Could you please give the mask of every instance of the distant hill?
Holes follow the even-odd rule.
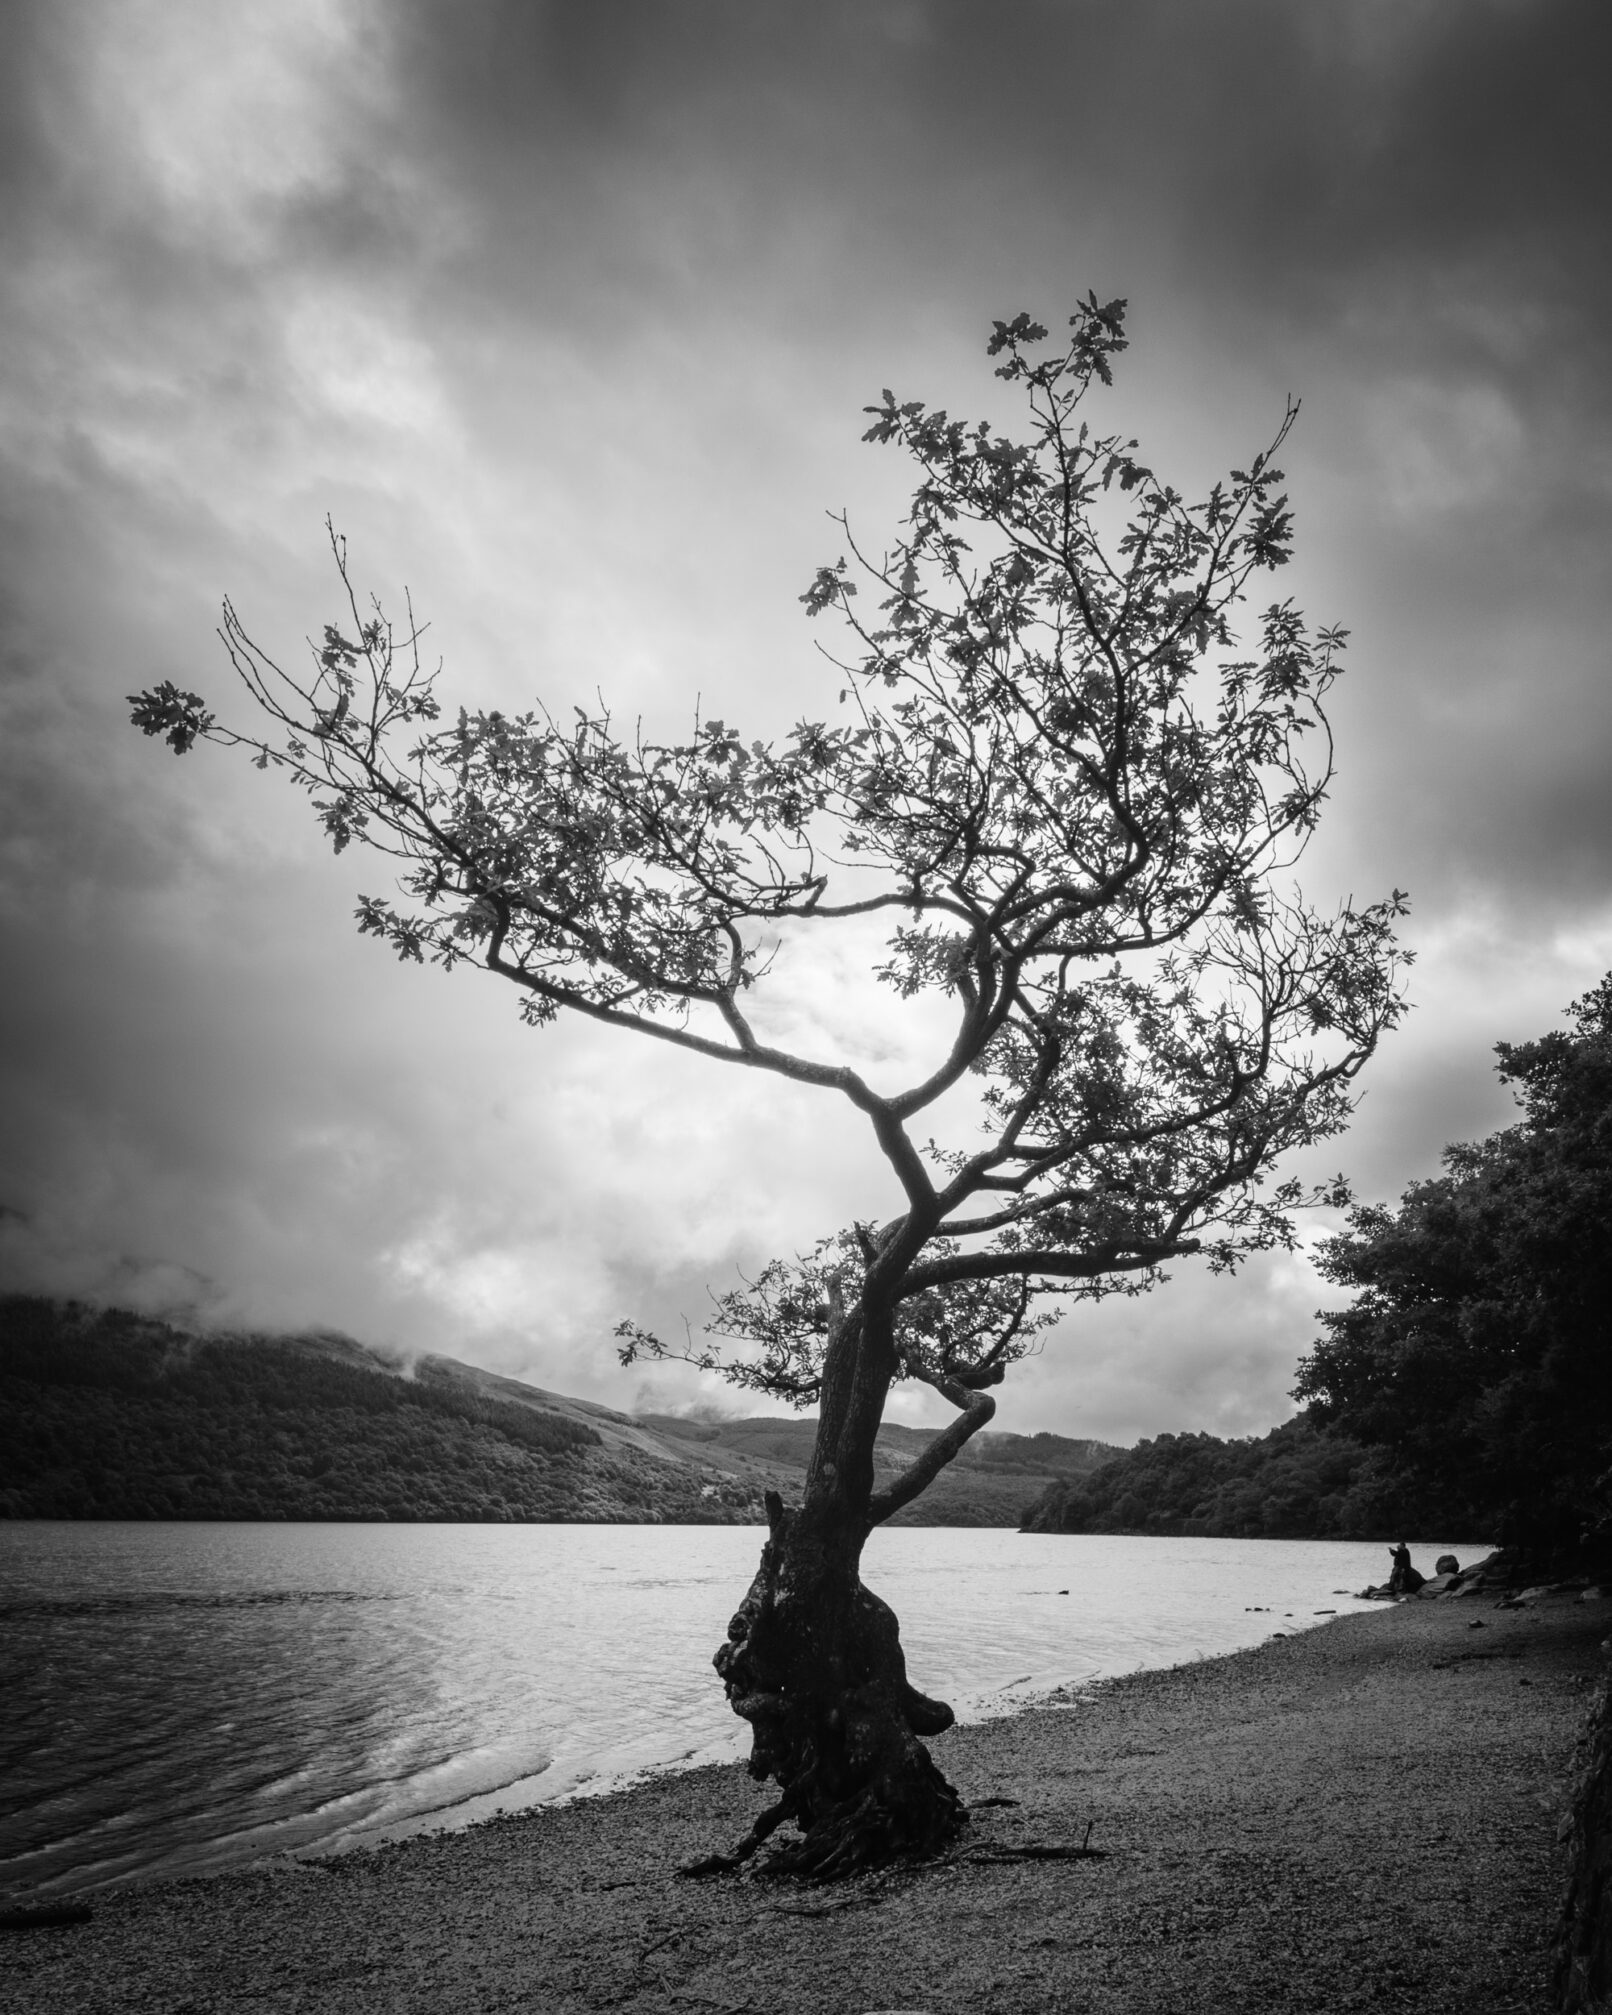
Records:
[[[196,1333],[128,1312],[17,1296],[0,1298],[0,1514],[7,1517],[728,1523],[761,1521],[766,1488],[798,1499],[814,1426],[808,1417],[765,1418],[709,1423],[662,1415],[637,1418],[434,1355],[406,1368],[334,1332],[289,1336]],[[1079,1477],[1115,1450],[1050,1435],[983,1434],[896,1523],[1016,1525],[1049,1479]],[[930,1436],[921,1430],[887,1426],[880,1435],[880,1478],[895,1474]]]
[[[1016,1525],[1050,1480],[1081,1478],[1121,1451],[1108,1444],[1041,1433],[1031,1436],[986,1431],[974,1437],[917,1502],[891,1520],[892,1525]],[[765,1417],[704,1423],[669,1415],[643,1415],[637,1420],[682,1447],[696,1449],[709,1460],[738,1457],[771,1462],[793,1474],[797,1493],[810,1453],[816,1422],[810,1417]],[[935,1432],[885,1423],[876,1443],[876,1472],[882,1485],[908,1466]]]
[[[1445,1514],[1391,1474],[1385,1455],[1300,1416],[1261,1437],[1226,1441],[1207,1434],[1164,1434],[1118,1454],[1087,1476],[1052,1483],[1026,1514],[1022,1530],[1045,1532],[1304,1538],[1389,1538],[1437,1529]]]

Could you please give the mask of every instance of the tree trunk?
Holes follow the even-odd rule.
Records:
[[[953,1725],[952,1709],[909,1686],[896,1616],[859,1581],[859,1555],[872,1526],[873,1447],[895,1361],[887,1336],[872,1334],[860,1308],[847,1318],[835,1307],[824,1370],[819,1426],[802,1505],[788,1510],[773,1492],[766,1497],[770,1528],[757,1574],[714,1659],[733,1708],[753,1728],[752,1777],[775,1780],[780,1794],[732,1856],[717,1856],[687,1872],[708,1873],[739,1865],[785,1820],[794,1820],[802,1836],[774,1852],[768,1869],[828,1879],[905,1856],[933,1854],[952,1840],[964,1822],[963,1802],[934,1764],[922,1740]]]

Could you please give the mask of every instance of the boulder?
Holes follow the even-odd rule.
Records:
[[[1439,1573],[1425,1581],[1418,1593],[1421,1599],[1434,1599],[1447,1593],[1457,1581],[1458,1569]]]
[[[1508,1549],[1496,1549],[1466,1570],[1466,1576],[1484,1577],[1495,1583],[1509,1579],[1513,1570],[1514,1556]]]
[[[1434,1572],[1435,1578],[1460,1574],[1460,1567],[1457,1557],[1452,1554],[1443,1554],[1436,1560]]]

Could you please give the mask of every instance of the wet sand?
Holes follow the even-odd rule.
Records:
[[[232,1875],[99,1893],[90,1924],[0,1936],[0,2006],[16,2015],[149,2011],[387,2011],[751,2011],[751,2015],[850,2015],[905,2009],[948,2015],[1243,2015],[1243,2011],[1403,2011],[1403,2015],[1547,2015],[1546,1957],[1563,1879],[1562,1821],[1575,1742],[1612,1628],[1612,1602],[1556,1597],[1517,1611],[1480,1599],[1399,1605],[1341,1619],[1238,1655],[1104,1683],[1074,1702],[947,1734],[935,1755],[969,1800],[1016,1799],[976,1811],[964,1841],[945,1861],[821,1890],[745,1877],[681,1882],[675,1868],[741,1835],[762,1796],[737,1765],[659,1778],[625,1792],[319,1862],[280,1861]],[[1018,1850],[1083,1842],[1103,1859],[1018,1859]]]

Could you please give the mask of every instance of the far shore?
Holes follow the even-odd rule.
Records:
[[[971,1802],[989,1800],[946,1860],[819,1890],[747,1876],[689,1883],[675,1869],[742,1834],[762,1795],[736,1764],[661,1777],[621,1792],[319,1861],[280,1860],[228,1875],[98,1893],[90,1923],[0,1936],[0,2003],[15,2015],[122,2015],[123,2010],[425,2012],[703,2009],[755,2015],[863,2015],[878,2009],[965,2015],[1241,2015],[1249,2009],[1451,2015],[1548,2015],[1547,1957],[1564,1875],[1559,1839],[1576,1738],[1603,1660],[1612,1602],[1562,1595],[1504,1611],[1484,1601],[1410,1603],[1346,1617],[1232,1656],[1109,1681],[1056,1706],[954,1731],[935,1744],[937,1759]],[[1035,1848],[1079,1846],[1086,1839],[1101,1859],[1035,1858]]]

